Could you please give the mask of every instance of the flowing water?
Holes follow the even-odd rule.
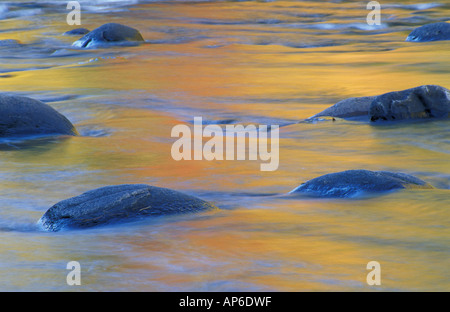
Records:
[[[450,125],[448,121],[417,122],[375,126],[362,122],[340,120],[309,123],[303,120],[344,98],[380,94],[427,84],[450,87],[450,42],[409,43],[404,40],[413,27],[449,18],[449,2],[382,0],[382,25],[368,26],[366,1],[201,1],[197,2],[109,1],[81,1],[83,27],[92,29],[111,21],[138,28],[147,42],[139,46],[78,50],[69,45],[78,38],[61,35],[75,26],[66,25],[66,1],[7,1],[0,2],[0,39],[18,39],[22,44],[0,46],[0,91],[32,97],[48,103],[70,119],[82,136],[66,138],[45,138],[28,141],[2,141],[0,156],[0,291],[110,291],[365,291],[380,290],[417,291],[450,290],[449,249]],[[221,210],[191,215],[168,217],[94,229],[51,233],[39,231],[35,223],[49,207],[59,201],[107,184],[144,183],[182,191],[215,203]],[[171,156],[171,129],[180,123],[190,126],[197,115],[210,123],[227,123],[280,125],[280,160],[278,171],[260,171],[260,161],[175,161]],[[377,197],[345,200],[287,198],[283,195],[303,182],[320,175],[349,169],[387,170],[412,174],[434,185],[437,189],[400,191]],[[368,261],[380,262],[382,286],[369,286],[366,281]],[[82,286],[67,286],[67,262],[80,262]]]

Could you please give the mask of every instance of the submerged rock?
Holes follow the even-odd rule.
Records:
[[[435,23],[424,25],[413,30],[407,37],[406,41],[415,42],[440,41],[438,40],[450,40],[450,23],[442,22]]]
[[[289,193],[294,194],[302,194],[317,197],[342,197],[347,198],[365,194],[386,192],[398,189],[415,188],[429,189],[433,187],[429,184],[413,176],[402,173],[396,173],[384,171],[351,170],[341,172],[328,174],[313,179],[299,186]]]
[[[125,185],[109,186],[89,191],[81,195],[61,201],[50,208],[37,223],[47,231],[58,231],[64,229],[75,229],[88,228],[100,225],[110,224],[130,221],[134,221],[141,218],[165,215],[182,214],[217,209],[215,206],[195,197],[172,190],[153,186],[137,184],[139,185]]]
[[[108,45],[113,44],[134,43],[134,44],[145,41],[139,31],[133,28],[123,25],[115,23],[109,23],[101,26],[95,29],[88,33],[80,39],[74,42],[72,46],[83,48],[95,47]]]
[[[22,46],[22,43],[20,41],[13,39],[2,39],[4,40],[0,40],[0,47],[3,48],[13,48]]]
[[[75,128],[69,120],[50,106],[40,101],[26,97],[20,96],[5,95],[0,93],[0,138],[7,137],[25,136],[32,135],[76,135],[78,134]]]
[[[64,33],[64,35],[84,35],[90,32],[89,31],[89,30],[85,28],[75,28],[77,29],[73,29]]]
[[[427,85],[405,90],[387,93],[376,97],[370,106],[369,113],[369,117],[371,121],[384,120],[403,120],[410,119],[433,118],[447,118],[449,114],[450,104],[450,91],[443,87],[432,85]]]
[[[377,96],[349,98],[339,102],[308,119],[312,119],[320,117],[357,118],[373,121],[384,120],[394,121],[411,119],[434,118],[447,118],[449,114],[450,102],[450,91],[443,87],[434,85],[426,85],[401,91],[391,92]]]

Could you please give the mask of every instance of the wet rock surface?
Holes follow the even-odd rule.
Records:
[[[77,29],[73,29],[64,33],[64,35],[74,36],[79,35],[84,35],[90,32],[89,31],[89,30],[85,28],[75,28]]]
[[[50,208],[42,217],[38,223],[43,229],[50,231],[59,231],[63,229],[77,229],[88,228],[102,225],[134,221],[147,217],[152,217],[165,215],[184,214],[217,209],[214,205],[192,196],[176,191],[170,189],[140,184],[134,185],[125,185],[109,186],[89,191],[81,195],[61,201]]]
[[[322,117],[335,117],[348,119],[353,118],[358,118],[363,120],[378,121],[395,121],[415,119],[447,118],[449,114],[450,104],[450,91],[443,87],[435,85],[425,85],[405,90],[391,92],[376,96],[349,98],[341,101],[308,119],[312,119]]]
[[[406,41],[415,42],[424,42],[433,41],[446,40],[450,40],[450,23],[442,22],[436,22],[438,23],[433,23],[421,26],[413,30],[407,37]]]
[[[366,118],[371,104],[375,98],[375,96],[371,96],[367,97],[356,97],[345,99],[341,101],[319,113],[310,118],[325,117],[329,117],[348,118],[359,117]]]
[[[427,118],[447,118],[449,113],[450,105],[450,91],[440,86],[428,85],[400,91],[387,93],[383,95],[376,97],[369,108],[369,117],[371,121],[384,120],[394,121],[395,120],[420,119]]]
[[[109,23],[101,26],[95,29],[88,33],[80,39],[74,42],[73,46],[81,48],[100,47],[107,46],[113,44],[123,44],[127,43],[132,44],[136,44],[145,41],[139,31],[131,27],[115,23]]]
[[[347,198],[356,197],[360,195],[381,193],[399,189],[414,188],[418,188],[429,189],[433,187],[424,181],[408,174],[383,171],[352,170],[327,174],[308,181],[290,192],[292,194],[301,194],[314,197],[338,197]]]
[[[78,135],[77,131],[69,120],[50,106],[40,101],[26,97],[13,95],[0,94],[0,138],[11,137],[18,137],[34,135]]]

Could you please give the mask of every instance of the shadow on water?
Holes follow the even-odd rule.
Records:
[[[21,150],[32,150],[38,154],[40,153],[44,153],[56,147],[56,146],[66,142],[72,137],[68,136],[30,136],[25,137],[9,138],[0,139],[0,152],[14,151]]]

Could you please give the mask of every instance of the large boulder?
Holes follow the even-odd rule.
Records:
[[[40,101],[26,97],[12,95],[0,94],[0,138],[5,137],[12,137],[36,135],[76,135],[78,134],[75,128],[69,120],[50,106]]]
[[[392,92],[381,95],[375,98],[371,104],[369,110],[369,117],[371,121],[383,120],[387,120],[391,121],[396,120],[417,119],[426,118],[447,118],[449,114],[450,104],[450,91],[443,87],[432,85],[427,85],[401,91]]]
[[[413,30],[407,37],[406,41],[415,42],[440,41],[438,40],[450,40],[450,23],[442,22],[435,23],[424,25]]]
[[[115,23],[109,23],[101,26],[91,31],[85,35],[80,39],[71,44],[76,47],[83,48],[98,47],[107,46],[113,44],[134,44],[145,41],[139,31],[133,28],[123,25]]]
[[[138,220],[142,218],[165,215],[182,214],[217,209],[215,206],[195,197],[172,190],[148,185],[136,184],[138,185],[125,185],[109,186],[89,191],[81,195],[61,201],[48,209],[37,223],[44,229],[50,231],[59,231],[65,229],[77,229],[88,228],[96,226]]]
[[[356,118],[374,121],[382,120],[393,121],[412,119],[433,118],[447,118],[449,114],[450,104],[450,91],[443,87],[435,85],[425,85],[405,90],[392,92],[376,96],[349,98],[341,101],[308,119],[323,117]]]
[[[410,188],[419,188],[428,189],[433,187],[427,183],[413,176],[402,173],[396,173],[384,171],[351,170],[341,172],[328,174],[313,179],[302,184],[289,193],[294,194],[301,194],[316,197],[342,197],[347,198],[361,195],[392,191],[392,190]]]

